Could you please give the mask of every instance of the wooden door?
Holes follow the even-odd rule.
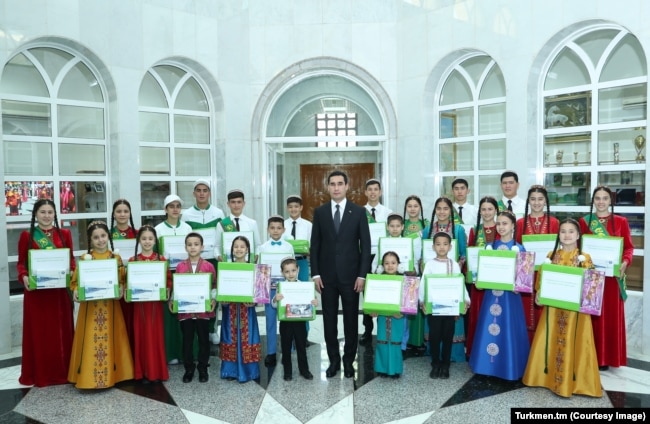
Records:
[[[300,173],[301,187],[300,194],[303,200],[303,206],[302,217],[311,221],[313,217],[314,209],[322,204],[330,201],[330,197],[327,189],[327,178],[330,173],[335,170],[340,170],[344,172],[348,175],[349,183],[349,189],[347,195],[348,200],[362,206],[367,203],[367,199],[365,195],[365,182],[369,179],[375,177],[375,163],[359,163],[355,164],[325,165],[309,164],[300,165]]]

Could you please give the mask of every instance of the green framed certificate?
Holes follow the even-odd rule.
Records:
[[[404,264],[408,271],[414,271],[414,239],[409,237],[380,237],[378,243],[378,262],[381,262],[381,259],[386,252],[393,251],[397,254],[400,260],[400,264]]]
[[[65,288],[70,286],[70,249],[66,248],[59,248],[57,249],[30,249],[28,252],[28,267],[29,273],[28,280],[29,288],[33,290],[38,289]]]
[[[378,248],[379,239],[387,236],[386,222],[376,222],[374,223],[370,223],[368,224],[370,232],[371,240],[371,254],[377,254]]]
[[[172,308],[174,313],[202,313],[211,311],[211,300],[210,295],[212,284],[212,273],[175,273],[173,276],[173,297]]]
[[[311,321],[316,319],[316,309],[311,303],[315,298],[315,292],[313,283],[309,282],[293,282],[283,281],[278,283],[277,293],[281,294],[285,297],[278,302],[278,319],[281,321]]]
[[[217,300],[223,302],[254,303],[254,289],[256,273],[256,265],[247,263],[218,262],[218,277]]]
[[[579,311],[581,306],[581,301],[583,288],[584,270],[583,268],[551,264],[546,263],[541,265],[540,270],[540,289],[538,297],[540,304],[546,305],[573,311]]]
[[[375,313],[382,315],[394,315],[400,313],[402,298],[402,294],[403,276],[399,275],[367,274],[364,292],[363,310],[365,314]]]
[[[484,250],[486,247],[468,246],[466,250],[467,257],[466,260],[467,268],[466,279],[467,283],[474,283],[476,280],[478,269],[478,259],[479,251]]]
[[[549,253],[553,251],[557,237],[557,235],[551,234],[537,234],[533,235],[522,235],[522,243],[527,252],[535,252],[535,270],[539,270],[540,265],[544,263]]]
[[[258,261],[260,265],[261,264],[269,265],[271,268],[271,277],[276,277],[274,278],[282,277],[281,266],[281,261],[288,257],[293,257],[293,255],[286,253],[260,252]]]
[[[517,260],[517,252],[510,250],[480,250],[478,256],[478,262],[476,287],[483,289],[494,289],[499,290],[514,291],[516,266]]]
[[[287,239],[286,241],[292,246],[296,255],[309,255],[310,251],[310,241],[308,240],[295,240]]]
[[[169,262],[169,268],[175,271],[177,264],[188,258],[187,252],[185,249],[185,236],[179,236],[162,236],[160,239],[160,249]]]
[[[593,235],[582,235],[581,250],[589,254],[594,264],[596,270],[604,271],[606,276],[620,276],[620,266],[622,261],[623,245],[623,238],[610,236],[601,237]]]
[[[221,232],[221,241],[222,253],[221,255],[224,261],[231,261],[231,250],[233,239],[239,236],[244,236],[249,240],[250,246],[250,257],[252,261],[255,256],[255,243],[254,235],[253,231],[242,231],[238,232]]]
[[[196,229],[192,231],[198,233],[203,237],[203,249],[201,252],[201,257],[204,259],[214,259],[215,257],[216,233],[216,228],[205,228],[203,229]]]
[[[436,257],[436,253],[433,249],[433,239],[422,239],[422,259],[424,264],[430,260],[434,259]],[[459,253],[457,243],[455,239],[452,239],[450,249],[447,255],[448,258],[452,259],[457,262],[459,258]]]
[[[118,266],[117,259],[113,258],[112,259],[94,260],[81,260],[78,264],[78,287],[77,291],[79,301],[89,301],[107,299],[117,299],[120,295],[119,289]]]
[[[127,302],[157,301],[167,300],[167,272],[168,266],[167,261],[137,261],[127,263],[127,288],[125,294],[125,298]]]
[[[456,316],[465,313],[465,300],[464,295],[465,291],[464,282],[464,276],[461,274],[448,275],[444,274],[428,274],[423,276],[425,283],[425,309],[427,314],[443,316]]]

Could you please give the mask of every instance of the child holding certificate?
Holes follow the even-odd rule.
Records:
[[[282,361],[284,372],[284,380],[289,382],[292,378],[291,346],[295,343],[296,350],[300,375],[308,380],[312,380],[313,376],[309,369],[306,352],[307,342],[307,329],[304,321],[280,321],[280,331],[282,355]],[[298,270],[297,262],[293,257],[289,257],[281,261],[281,268],[283,276],[287,282],[297,282]],[[284,298],[282,294],[278,293],[273,298],[272,303],[272,307],[277,309],[277,303]],[[319,304],[315,297],[311,303],[313,308]]]
[[[133,349],[135,371],[133,376],[138,380],[142,379],[146,383],[152,381],[167,381],[169,377],[165,350],[164,327],[164,309],[161,301],[147,301],[130,303],[134,312],[133,319],[134,340]],[[158,253],[158,239],[154,228],[149,225],[143,225],[138,231],[136,239],[136,256],[130,257],[129,262],[142,261],[166,261],[165,257]],[[172,283],[171,272],[168,267],[166,285],[168,299]],[[137,254],[137,245],[141,246],[141,253]]]
[[[47,199],[40,199],[33,205],[30,231],[22,231],[18,244],[18,260],[17,264],[18,280],[24,284],[23,329],[21,373],[19,380],[20,384],[41,387],[68,383],[67,375],[74,331],[72,304],[66,287],[31,290],[29,283],[30,270],[34,276],[33,264],[29,264],[29,251],[33,249],[54,249],[65,248],[69,249],[69,270],[74,273],[75,267],[71,231],[59,228],[54,201]]]
[[[573,394],[601,397],[602,393],[591,319],[589,315],[578,312],[548,306],[544,306],[541,319],[537,328],[523,379],[523,383],[529,386],[547,387],[559,396],[569,397]],[[585,268],[594,268],[589,254],[580,251],[580,232],[579,223],[572,219],[566,219],[561,223],[554,250],[548,256],[550,262],[560,265]]]
[[[626,218],[619,215],[614,215],[613,194],[610,188],[603,186],[597,186],[593,192],[590,213],[579,220],[581,234],[593,234],[600,237],[613,236],[623,238],[622,258],[619,275],[606,277],[603,298],[601,316],[592,316],[592,320],[598,363],[601,370],[606,370],[610,366],[619,367],[627,364],[626,347],[626,338],[624,306],[624,300],[627,296],[625,282],[625,271],[631,265],[634,249],[629,224]]]
[[[209,319],[215,317],[216,297],[216,272],[213,265],[200,257],[203,249],[203,238],[200,234],[192,232],[185,237],[185,246],[189,258],[177,264],[176,273],[212,273],[211,308],[210,312],[196,313],[179,313],[178,317],[182,334],[183,348],[183,357],[185,372],[182,381],[187,384],[192,381],[195,369],[199,371],[199,383],[207,382],[209,378],[208,372],[210,347],[209,334]],[[193,345],[195,333],[198,339],[198,367],[194,364]]]
[[[508,380],[517,380],[522,377],[525,369],[530,348],[521,298],[518,293],[500,290],[485,290],[485,294],[480,310],[469,363],[474,373],[499,377]],[[516,216],[511,212],[506,210],[499,213],[497,217],[496,227],[500,238],[486,247],[487,249],[521,251],[525,251],[524,247],[515,242],[515,234]]]
[[[524,217],[517,220],[516,228],[517,242],[522,244],[522,235],[549,234],[557,234],[559,230],[559,223],[558,219],[550,215],[550,205],[548,199],[548,194],[546,188],[540,185],[534,185],[529,188],[525,206]],[[536,327],[541,315],[542,308],[535,304],[535,291],[531,293],[522,293],[521,296],[523,304],[529,339],[532,343]]]
[[[261,355],[260,339],[255,304],[251,303],[229,303],[221,302],[222,314],[220,343],[221,379],[237,380],[241,383],[260,379],[260,372],[259,363]],[[238,236],[233,239],[231,247],[231,262],[249,263],[250,258],[250,242],[245,236]]]
[[[133,360],[119,300],[114,298],[81,302],[77,320],[68,375],[68,380],[80,389],[99,389],[111,387],[119,381],[134,379]],[[82,255],[81,260],[97,260],[116,259],[118,267],[118,275],[121,298],[125,281],[125,270],[118,252],[112,252],[112,240],[108,226],[102,221],[93,221],[88,225],[87,232],[89,250],[87,254]],[[73,299],[78,302],[79,272],[77,267],[71,281],[70,288],[73,292]]]
[[[378,316],[378,314],[371,314],[377,317],[377,346],[375,352],[375,371],[382,377],[399,378],[403,371],[403,354],[402,347],[404,328],[409,329],[405,325],[407,321],[400,313],[393,316]],[[390,251],[383,254],[382,261],[382,265],[378,267],[377,274],[397,275],[402,273],[399,256],[394,251]]]
[[[460,316],[446,315],[427,315],[429,331],[430,350],[432,355],[430,378],[435,379],[439,378],[444,379],[449,379],[449,370],[452,353],[452,346],[456,322]],[[436,232],[433,238],[433,248],[436,253],[436,257],[426,263],[423,273],[423,277],[430,274],[443,274],[447,275],[460,274],[460,268],[457,262],[447,257],[449,251],[451,247],[451,236],[446,232]],[[423,312],[425,311],[425,284],[421,284],[420,287],[419,297]],[[464,289],[464,294],[466,309],[469,305],[470,300],[468,293]]]

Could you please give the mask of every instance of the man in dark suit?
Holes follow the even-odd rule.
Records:
[[[359,293],[363,291],[366,273],[370,267],[371,255],[371,243],[367,217],[364,208],[354,204],[345,197],[349,188],[347,175],[341,171],[333,171],[328,177],[328,192],[332,200],[314,210],[311,238],[311,270],[316,289],[321,295],[325,338],[330,365],[326,371],[326,377],[334,377],[340,369],[341,363],[337,335],[339,296],[342,304],[345,341],[343,363],[345,377],[350,378],[354,376],[353,362],[357,351],[358,333],[358,317]]]

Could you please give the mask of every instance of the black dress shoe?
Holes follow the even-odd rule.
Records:
[[[372,340],[372,333],[364,333],[360,338],[359,340],[359,344],[363,346],[365,346],[371,344]]]
[[[440,369],[439,379],[449,379],[449,369],[448,367],[444,367]]]
[[[199,375],[199,382],[202,383],[208,382],[209,378],[208,372],[206,367],[206,369],[198,369]]]
[[[272,367],[276,366],[277,362],[276,354],[270,354],[265,357],[265,359],[264,363],[266,367]]]
[[[609,368],[609,366],[599,366],[599,371],[607,371]]]
[[[187,370],[183,376],[182,379],[183,383],[188,383],[192,381],[194,373],[194,370]]]
[[[430,378],[434,379],[438,379],[440,376],[440,368],[436,366],[434,366],[429,374]]]
[[[292,375],[290,374],[284,374],[283,380],[284,379],[286,381],[291,381],[292,379]]]
[[[336,376],[337,373],[340,369],[340,364],[338,363],[334,364],[330,364],[326,371],[326,377],[329,378]]]
[[[308,380],[312,380],[313,378],[313,374],[308,370],[306,371],[300,372],[300,375],[304,378]]]
[[[352,365],[353,364],[345,364],[344,362],[344,375],[346,378],[350,378],[354,377],[354,369]]]

